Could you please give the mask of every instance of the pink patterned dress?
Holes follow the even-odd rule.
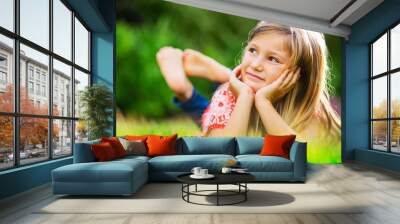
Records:
[[[229,83],[227,82],[218,87],[213,96],[209,105],[204,112],[201,119],[202,127],[202,134],[204,135],[208,133],[212,129],[224,128],[227,124],[231,116],[233,110],[236,103],[236,98],[233,93],[229,89]]]

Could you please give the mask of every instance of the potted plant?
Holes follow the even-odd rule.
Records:
[[[82,112],[81,116],[87,129],[88,139],[91,140],[96,139],[107,136],[110,136],[110,134],[107,130],[111,127],[112,123],[112,114],[113,98],[112,93],[105,85],[99,84],[95,84],[87,87],[80,93],[79,107],[80,105]]]

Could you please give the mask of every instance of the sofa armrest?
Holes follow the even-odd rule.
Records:
[[[92,141],[84,142],[80,143],[76,143],[74,144],[73,163],[78,163],[95,162],[96,160],[91,150],[91,145],[100,143],[100,141],[99,140],[96,140]]]
[[[294,180],[297,181],[305,181],[306,179],[307,159],[307,143],[303,142],[297,142],[297,141],[293,143],[293,144],[290,151],[290,159],[293,163],[294,169]]]

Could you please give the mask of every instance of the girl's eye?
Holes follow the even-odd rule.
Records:
[[[271,56],[271,57],[268,58],[269,60],[275,63],[280,63],[280,61],[276,58]]]
[[[250,47],[248,51],[251,53],[256,53],[256,49],[252,47]]]

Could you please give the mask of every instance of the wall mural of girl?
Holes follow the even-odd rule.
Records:
[[[297,28],[284,26],[265,22],[260,22],[250,31],[240,64],[232,71],[212,59],[198,52],[191,50],[184,51],[170,47],[163,47],[157,54],[157,59],[162,73],[168,85],[176,96],[177,105],[189,114],[201,114],[202,135],[207,136],[262,136],[266,133],[273,135],[298,135],[297,140],[302,141],[313,142],[316,138],[332,145],[340,144],[341,134],[340,129],[341,125],[339,117],[330,104],[327,82],[327,73],[329,69],[327,63],[327,48],[322,34]],[[187,76],[197,76],[222,83],[213,95],[210,103],[196,91]]]
[[[173,44],[165,44],[157,49],[154,58],[158,65],[160,75],[173,95],[173,104],[187,115],[193,119],[199,128],[200,136],[262,136],[266,134],[275,135],[296,135],[296,141],[304,141],[308,143],[308,161],[320,163],[341,163],[341,132],[340,105],[332,100],[331,93],[331,64],[324,34],[293,27],[260,21],[248,32],[248,39],[244,41],[240,59],[232,69],[226,66],[205,53],[187,48]],[[195,82],[191,82],[192,78],[198,78],[219,84],[211,97],[202,94]]]

